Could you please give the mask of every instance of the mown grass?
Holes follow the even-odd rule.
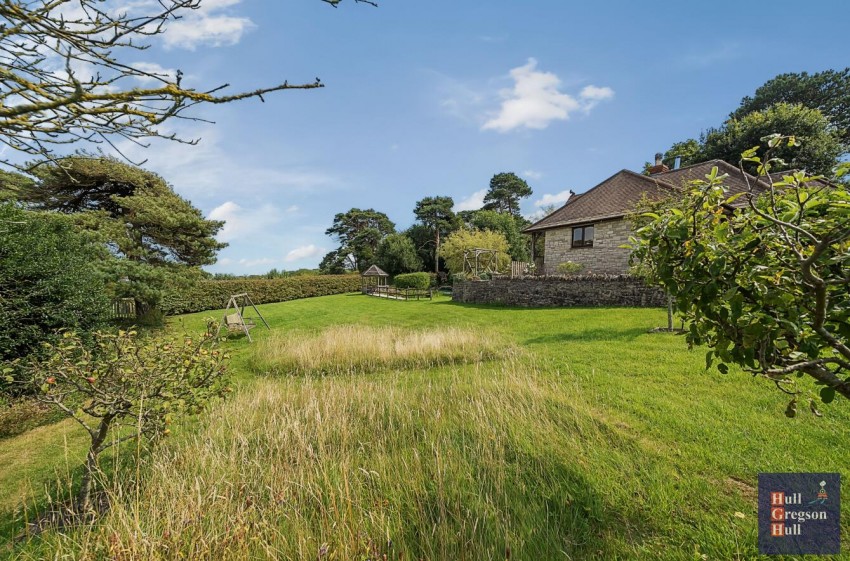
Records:
[[[645,333],[665,321],[663,310],[609,309],[509,309],[436,302],[391,302],[360,296],[337,296],[260,307],[275,332],[253,329],[256,344],[233,340],[234,366],[242,381],[235,398],[145,458],[140,487],[122,486],[110,514],[93,529],[47,534],[11,551],[20,558],[209,559],[381,559],[548,559],[757,559],[755,487],[759,471],[837,471],[845,474],[850,461],[850,406],[841,400],[825,408],[826,418],[782,416],[786,398],[766,383],[734,369],[727,375],[704,370],[703,353],[687,351],[680,336]],[[251,373],[252,356],[264,340],[280,334],[311,340],[338,324],[413,329],[458,327],[521,349],[498,360],[425,369],[389,369],[347,376],[260,376]],[[179,319],[177,328],[202,329],[204,313]],[[850,504],[844,501],[843,518],[850,516]],[[846,524],[842,541],[850,543]]]
[[[329,327],[317,334],[307,332],[289,333],[277,332],[260,341],[251,356],[249,364],[253,371],[279,374],[314,375],[367,373],[390,369],[429,369],[454,364],[471,363],[495,358],[506,353],[499,341],[479,331],[452,327],[412,330],[386,326],[341,325]]]

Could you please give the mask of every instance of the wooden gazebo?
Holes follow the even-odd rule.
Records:
[[[363,294],[372,294],[382,290],[386,291],[388,284],[388,274],[376,265],[373,265],[361,274],[361,290]]]

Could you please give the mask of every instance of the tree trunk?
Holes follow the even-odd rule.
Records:
[[[97,458],[103,449],[103,444],[106,439],[112,421],[114,417],[109,415],[103,417],[97,430],[91,433],[91,443],[84,466],[84,471],[80,488],[77,495],[75,510],[76,514],[84,514],[90,509],[91,497],[91,491],[94,474],[98,466]]]
[[[440,237],[439,226],[436,229],[436,235],[435,258],[435,274],[439,274],[439,257],[440,241]]]

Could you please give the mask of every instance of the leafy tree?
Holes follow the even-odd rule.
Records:
[[[473,213],[470,220],[472,227],[479,230],[489,230],[501,233],[508,242],[508,252],[513,260],[525,262],[529,260],[529,239],[520,232],[527,222],[524,218],[505,213],[501,213],[490,210],[480,210]]]
[[[491,178],[488,191],[484,198],[483,210],[494,210],[498,212],[509,213],[515,216],[520,216],[519,202],[523,198],[530,196],[533,192],[525,180],[512,173],[498,173]]]
[[[464,256],[467,251],[473,249],[491,249],[499,252],[497,261],[498,269],[503,270],[510,266],[509,244],[502,233],[488,230],[469,230],[461,229],[450,235],[442,246],[440,254],[445,261],[450,272],[455,274],[464,272]]]
[[[347,266],[349,261],[343,253],[338,250],[332,250],[325,255],[319,265],[319,270],[321,274],[330,275],[343,274],[348,271]]]
[[[434,272],[439,273],[439,253],[441,239],[457,228],[458,222],[452,209],[454,202],[451,197],[443,196],[436,197],[426,197],[416,203],[414,213],[419,221],[432,232],[432,237],[434,241]]]
[[[634,259],[650,264],[659,282],[674,296],[676,308],[689,325],[687,340],[690,346],[708,345],[707,368],[716,360],[723,374],[731,362],[773,381],[780,389],[794,396],[785,414],[796,415],[798,402],[808,397],[810,409],[818,414],[811,385],[803,383],[805,377],[816,385],[820,399],[828,403],[838,394],[850,398],[850,212],[850,192],[846,185],[827,186],[801,171],[784,176],[765,193],[743,194],[748,207],[733,212],[723,184],[725,177],[715,168],[706,181],[696,182],[694,187],[666,213],[644,215],[649,222],[636,232]],[[742,158],[769,173],[778,162],[773,155],[799,143],[795,138],[775,135],[767,140],[770,151],[761,159],[754,148],[745,152]]]
[[[326,234],[335,238],[340,245],[334,256],[326,255],[323,264],[328,259],[326,265],[338,263],[343,260],[349,269],[363,271],[374,261],[378,246],[385,236],[395,232],[395,225],[384,213],[369,209],[363,210],[356,208],[351,208],[348,212],[336,214],[332,226],[326,230]]]
[[[95,333],[93,349],[78,336],[69,330],[57,344],[50,345],[46,358],[25,362],[26,384],[37,391],[38,399],[59,409],[82,426],[90,436],[90,445],[84,465],[83,479],[74,505],[75,514],[87,514],[91,509],[91,488],[97,469],[98,457],[104,450],[125,441],[142,437],[155,438],[170,434],[169,424],[184,416],[200,413],[214,398],[222,397],[230,391],[224,364],[227,356],[216,349],[209,334],[197,342],[188,337],[178,341],[154,337],[143,338],[134,331],[113,333]]]
[[[434,242],[433,233],[429,228],[422,224],[415,223],[408,228],[403,234],[412,241],[418,257],[422,263],[422,270],[442,270],[446,268],[444,263],[436,263],[441,259],[439,255],[435,255],[433,249]]]
[[[70,214],[79,226],[110,247],[112,256],[103,262],[102,269],[108,276],[110,290],[115,297],[131,297],[136,300],[139,311],[144,313],[158,305],[166,283],[188,283],[193,273],[186,269],[214,263],[217,251],[227,245],[216,241],[215,236],[224,222],[205,219],[200,211],[176,193],[164,179],[156,174],[112,158],[93,158],[74,156],[36,168],[35,175],[38,180],[31,188],[22,190],[18,197],[35,209]]]
[[[77,329],[85,331],[98,327],[108,319],[109,301],[105,295],[104,282],[95,262],[103,258],[104,249],[77,231],[69,219],[56,214],[24,211],[8,203],[0,204],[0,361],[24,356],[38,350],[42,342],[49,340],[59,329]]]
[[[779,103],[800,104],[806,107],[820,110],[836,131],[844,146],[844,152],[850,150],[850,67],[840,70],[828,70],[811,74],[806,72],[781,74],[769,80],[757,89],[754,94],[743,98],[739,107],[730,116],[735,119],[741,119],[752,112],[761,111]]]
[[[112,158],[89,158],[76,156],[37,168],[39,182],[22,198],[39,209],[69,213],[88,213],[78,215],[80,224],[89,229],[104,234],[106,241],[122,255],[134,261],[155,264],[171,263],[195,266],[214,264],[218,251],[227,245],[215,240],[215,236],[224,225],[223,221],[206,220],[200,211],[183,198],[159,175]]]
[[[735,164],[739,161],[740,154],[751,147],[760,144],[762,138],[781,131],[794,136],[803,143],[801,148],[783,146],[774,151],[774,158],[780,158],[784,163],[777,161],[773,169],[805,169],[808,173],[830,176],[842,150],[840,140],[827,120],[819,110],[799,105],[780,103],[763,110],[749,113],[740,119],[730,119],[720,128],[707,131],[703,136],[701,153],[704,159],[720,159]],[[757,164],[748,161],[744,167],[749,171],[755,171]]]
[[[411,239],[403,234],[388,234],[381,242],[376,253],[376,259],[379,266],[386,272],[392,276],[395,276],[399,274],[420,271],[422,267],[422,262],[418,255]]]
[[[14,201],[18,200],[22,192],[31,189],[33,185],[33,179],[22,174],[0,170],[0,202],[5,201]]]
[[[0,49],[3,53],[3,86],[0,90],[0,142],[13,149],[53,160],[55,147],[77,142],[113,144],[112,138],[133,140],[155,137],[193,143],[197,140],[183,140],[160,129],[162,124],[172,119],[193,119],[186,111],[201,103],[221,104],[265,95],[280,90],[320,88],[321,81],[298,84],[283,83],[275,86],[231,95],[218,95],[226,85],[203,91],[184,85],[183,72],[169,73],[151,71],[132,62],[136,52],[149,48],[148,40],[167,29],[168,23],[199,7],[202,0],[168,0],[130,3],[118,11],[104,5],[102,0],[55,0],[51,1],[9,0],[0,4]],[[0,162],[13,165],[6,155]],[[323,0],[335,6],[340,0]]]

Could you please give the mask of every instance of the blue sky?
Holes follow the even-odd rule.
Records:
[[[562,203],[567,190],[582,192],[622,168],[637,170],[659,150],[721,122],[743,97],[777,73],[842,68],[850,63],[850,46],[840,2],[625,2],[380,0],[377,8],[344,0],[337,10],[319,0],[204,0],[202,9],[170,27],[136,61],[185,72],[184,85],[201,88],[230,83],[232,91],[322,79],[325,89],[282,92],[257,100],[195,110],[194,115],[216,123],[174,123],[169,129],[202,141],[196,147],[156,141],[146,151],[125,147],[133,159],[142,159],[210,217],[228,220],[220,238],[230,244],[211,271],[241,273],[315,266],[335,242],[324,235],[335,214],[356,207],[382,210],[402,229],[413,223],[413,204],[424,196],[451,195],[461,208],[476,208],[493,174],[510,170],[527,179],[535,194],[522,205],[528,216],[548,202]]]

